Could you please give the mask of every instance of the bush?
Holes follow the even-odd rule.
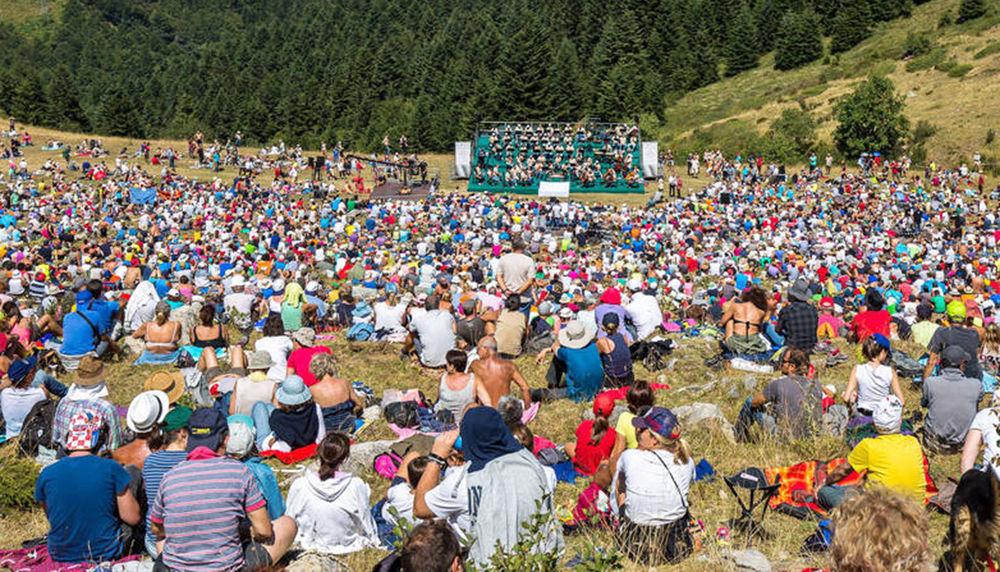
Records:
[[[986,12],[986,4],[985,0],[962,0],[958,12],[958,22],[960,23],[969,21],[983,16]]]
[[[996,135],[995,129],[991,128],[986,132],[985,144],[988,145],[992,143],[995,139]]]
[[[926,70],[939,64],[945,60],[947,53],[944,48],[940,47],[934,49],[928,53],[914,58],[907,62],[905,66],[905,70],[912,73],[918,71]]]
[[[909,129],[909,122],[903,113],[905,102],[905,96],[896,94],[894,85],[887,77],[872,76],[866,81],[861,83],[854,91],[836,103],[835,112],[838,123],[833,136],[839,151],[848,157],[857,157],[863,152],[879,151],[891,156],[898,150]]]
[[[955,68],[958,64],[957,60],[952,59],[950,60],[944,61],[934,66],[936,70],[944,72],[948,72]]]
[[[938,27],[939,29],[950,25],[954,22],[950,11],[945,11],[941,16],[938,22]]]
[[[934,44],[926,34],[910,32],[907,36],[903,44],[903,57],[914,57],[929,53]]]
[[[12,456],[0,461],[0,509],[22,509],[34,505],[34,490],[39,471],[37,466],[32,460],[16,456]]]
[[[972,57],[975,59],[980,59],[986,57],[995,53],[1000,52],[1000,42],[992,42],[978,52]]]
[[[959,78],[965,76],[973,67],[971,64],[963,64],[954,66],[947,72],[950,77]]]

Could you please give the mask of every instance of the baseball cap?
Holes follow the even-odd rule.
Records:
[[[254,444],[256,432],[252,419],[245,415],[232,415],[227,418],[229,437],[227,442],[226,453],[238,457],[244,457],[249,454]]]
[[[879,346],[883,347],[886,351],[891,351],[891,343],[889,339],[885,335],[878,333],[874,333],[871,337]]]
[[[162,430],[165,432],[173,431],[182,428],[186,428],[192,412],[190,408],[183,406],[178,406],[168,412],[162,423]]]
[[[189,434],[187,450],[191,451],[198,447],[206,447],[213,451],[217,450],[222,439],[228,433],[228,425],[222,412],[214,408],[203,407],[193,411],[188,421],[188,430]]]
[[[593,412],[595,416],[610,417],[615,406],[615,401],[612,397],[605,395],[598,395],[595,400],[593,406]]]
[[[620,320],[617,314],[610,312],[612,313],[605,314],[602,319],[602,327],[608,327],[614,326],[616,327],[620,325]]]
[[[668,409],[658,406],[652,406],[643,416],[634,418],[631,422],[636,429],[648,429],[656,433],[665,438],[672,439],[676,439],[680,437],[680,425],[676,416]]]
[[[959,367],[964,362],[970,359],[969,354],[964,349],[957,345],[952,345],[943,349],[940,355],[942,367],[952,366],[953,367]]]
[[[36,354],[27,358],[16,360],[9,366],[8,375],[12,384],[16,386],[18,384],[27,376],[30,371],[36,368],[38,362]]]
[[[834,302],[832,297],[827,296],[821,298],[820,303],[820,307],[825,308],[834,308]]]

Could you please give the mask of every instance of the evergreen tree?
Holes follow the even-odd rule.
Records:
[[[80,104],[75,82],[68,67],[60,64],[55,70],[47,88],[47,115],[44,120],[61,129],[77,131],[88,129],[89,125],[85,114]]]
[[[106,95],[101,104],[98,117],[97,126],[102,132],[111,135],[142,137],[143,133],[140,115],[133,105],[130,99],[119,90],[113,90]]]
[[[810,8],[802,12],[788,12],[783,17],[776,42],[775,63],[775,69],[786,70],[794,68],[816,60],[823,55],[822,40],[820,36],[818,17]]]
[[[34,73],[24,73],[14,87],[10,104],[10,111],[23,122],[30,123],[43,123],[46,119],[45,114],[47,105],[45,95],[40,82]]]
[[[756,26],[752,12],[746,2],[742,2],[739,6],[729,31],[726,58],[726,76],[732,76],[757,66],[759,54]]]
[[[514,120],[531,120],[544,118],[544,101],[542,100],[549,63],[548,52],[544,35],[535,16],[530,13],[526,20],[505,45],[499,58],[493,94],[498,108],[504,110],[508,117]]]
[[[877,151],[890,156],[899,150],[909,127],[909,122],[903,113],[905,97],[895,93],[894,84],[886,77],[872,76],[856,88],[853,92],[837,103],[835,113],[838,123],[833,135],[834,140],[839,150],[849,157],[857,157],[863,152],[873,152]]]
[[[987,8],[985,0],[962,0],[959,6],[958,13],[958,23],[964,22],[978,18],[982,16],[986,13]]]
[[[834,17],[831,26],[831,53],[840,53],[850,49],[865,39],[870,35],[870,20],[866,0],[843,0],[841,8]]]
[[[580,80],[580,62],[573,42],[568,38],[562,38],[558,43],[558,47],[554,50],[546,80],[546,87],[545,100],[549,109],[548,114],[552,119],[562,121],[571,121],[581,117]]]

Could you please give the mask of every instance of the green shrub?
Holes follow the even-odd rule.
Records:
[[[0,509],[21,509],[34,505],[34,487],[39,473],[38,466],[31,460],[16,456],[12,456],[0,461]]]
[[[1000,42],[992,42],[986,46],[972,57],[975,59],[980,59],[986,57],[995,53],[1000,52]]]
[[[934,66],[936,70],[944,72],[948,72],[955,68],[958,64],[957,60],[951,59],[939,63]]]
[[[933,43],[927,35],[922,33],[916,33],[910,32],[907,36],[903,43],[903,57],[916,57],[928,53],[933,48]]]
[[[947,55],[947,51],[943,47],[938,47],[923,55],[914,58],[907,62],[905,66],[905,70],[910,73],[928,69],[937,65],[944,61]]]
[[[996,135],[995,129],[991,128],[986,132],[985,144],[988,145],[992,143],[995,139]]]
[[[952,15],[950,11],[945,11],[941,16],[938,22],[938,29],[942,28],[952,24],[953,23],[953,19]]]
[[[948,71],[948,75],[951,77],[959,78],[964,76],[974,67],[970,64],[963,64],[954,66]]]

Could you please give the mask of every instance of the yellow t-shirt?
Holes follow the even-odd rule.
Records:
[[[632,423],[632,421],[636,416],[630,412],[626,411],[621,413],[617,422],[615,429],[616,433],[623,435],[626,439],[626,449],[636,449],[638,446],[636,431]]]
[[[922,501],[925,497],[926,483],[923,464],[923,454],[918,439],[912,435],[890,434],[862,440],[846,458],[856,472],[868,471],[867,480],[879,483]]]

